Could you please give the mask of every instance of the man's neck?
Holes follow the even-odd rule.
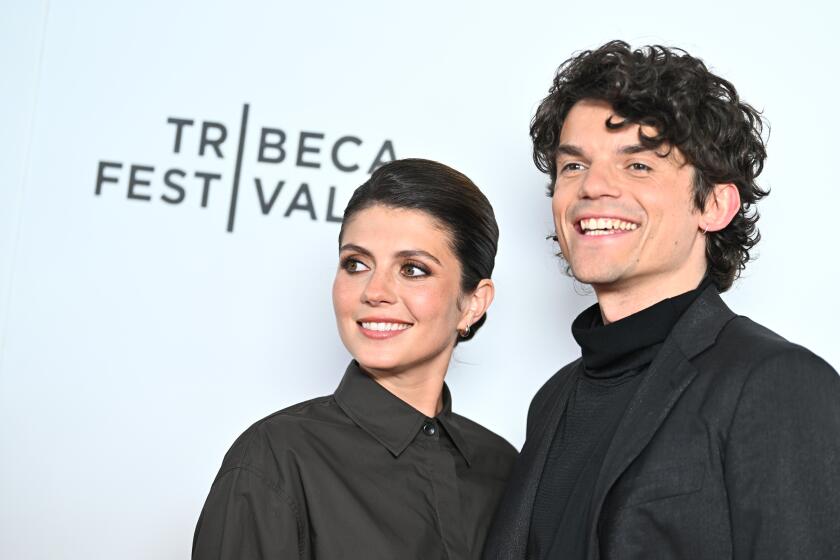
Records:
[[[604,324],[615,322],[647,308],[663,300],[677,296],[697,288],[706,273],[703,271],[681,277],[664,280],[660,278],[652,279],[642,279],[624,284],[593,285],[597,298]]]

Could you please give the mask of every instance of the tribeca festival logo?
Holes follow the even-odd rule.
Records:
[[[200,206],[205,209],[210,204],[211,192],[228,182],[230,190],[227,225],[227,232],[233,232],[241,187],[246,189],[248,181],[242,181],[243,158],[248,129],[249,104],[243,104],[235,155],[228,142],[229,128],[220,122],[168,116],[165,123],[172,128],[172,149],[174,154],[213,158],[217,162],[235,156],[232,174],[229,178],[221,173],[198,170],[190,171],[177,167],[161,170],[152,165],[99,160],[94,195],[99,196],[112,184],[125,189],[127,200],[151,202],[158,200],[169,205],[179,205],[200,195]],[[340,172],[349,174],[364,170],[369,174],[382,165],[396,158],[392,141],[387,139],[372,144],[352,135],[344,135],[332,140],[323,132],[303,131],[292,133],[280,128],[260,127],[256,162],[279,168],[307,168],[317,170],[331,166]],[[336,208],[336,185],[331,185],[324,191],[305,182],[287,186],[287,179],[263,176],[251,177],[262,214],[267,216],[275,209],[287,218],[294,213],[305,213],[312,221],[341,222],[342,208]],[[284,209],[275,207],[284,189],[296,188]],[[363,182],[357,180],[354,187]]]

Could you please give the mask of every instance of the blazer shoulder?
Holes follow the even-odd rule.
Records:
[[[579,358],[565,365],[548,379],[537,392],[533,398],[529,407],[527,421],[527,429],[529,433],[536,418],[545,416],[545,414],[554,404],[555,398],[557,393],[569,376],[574,375],[580,364],[583,359]]]
[[[745,316],[738,315],[722,329],[718,342],[729,347],[741,348],[741,353],[746,353],[751,355],[753,363],[760,363],[766,360],[783,359],[787,357],[828,365],[824,360],[808,349],[785,338],[777,333]]]
[[[717,343],[706,352],[706,356],[700,358],[700,363],[717,366],[726,365],[725,369],[728,374],[740,372],[743,382],[750,378],[771,378],[778,375],[789,377],[808,376],[809,383],[826,384],[829,388],[840,382],[840,376],[827,362],[807,348],[792,342],[766,327],[744,316],[737,316],[726,324],[718,336]]]

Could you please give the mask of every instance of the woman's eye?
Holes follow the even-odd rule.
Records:
[[[401,271],[404,276],[409,277],[420,277],[428,275],[428,271],[418,265],[412,264],[407,264],[402,267]]]
[[[369,267],[357,259],[350,258],[342,261],[342,268],[349,273],[363,272],[364,271],[370,270]]]

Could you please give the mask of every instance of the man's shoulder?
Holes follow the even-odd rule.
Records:
[[[534,418],[538,417],[555,403],[558,392],[571,376],[575,375],[583,359],[579,358],[562,367],[545,382],[532,399],[529,409],[528,418],[528,425],[530,426]]]
[[[778,376],[795,377],[805,375],[813,382],[819,383],[820,379],[833,386],[838,382],[837,372],[824,360],[806,347],[790,341],[779,334],[747,317],[738,315],[728,322],[720,332],[714,345],[696,359],[695,364],[702,369],[713,369],[731,375],[738,375],[745,382],[750,378],[773,378]]]
[[[562,367],[549,378],[536,393],[533,401],[535,402],[540,399],[549,398],[557,391],[570,376],[574,375],[581,363],[582,359],[578,358]]]

